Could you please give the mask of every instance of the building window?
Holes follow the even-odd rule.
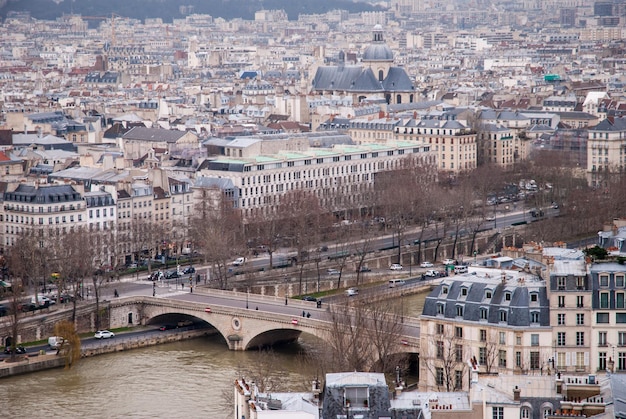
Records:
[[[609,285],[609,279],[608,275],[600,275],[599,278],[599,283],[601,287],[608,287]]]
[[[449,287],[446,286],[442,287],[442,294],[448,294],[448,288]]]
[[[484,347],[480,347],[479,350],[479,364],[484,365],[486,362],[486,348]]]
[[[515,363],[516,367],[521,367],[521,352],[517,351],[515,353]]]
[[[485,298],[487,299],[491,299],[492,297],[492,291],[490,290],[486,290],[485,293]]]
[[[487,320],[488,316],[488,309],[486,308],[481,307],[480,310],[480,319],[483,320]]]
[[[565,296],[558,296],[558,307],[561,308],[565,307]]]
[[[456,362],[463,362],[463,346],[460,344],[456,344],[455,347],[455,356]]]
[[[529,407],[522,407],[520,414],[520,418],[523,419],[530,419],[531,417],[531,411]]]
[[[492,419],[504,419],[504,408],[502,407],[492,407]]]
[[[600,308],[609,308],[609,293],[607,292],[604,292],[600,293]]]
[[[626,352],[619,352],[618,355],[617,364],[618,362],[617,369],[621,371],[622,371],[626,370]]]
[[[456,316],[461,317],[463,316],[463,306],[459,305],[457,305],[456,308]]]
[[[582,313],[577,313],[576,316],[576,324],[579,325],[584,325],[584,314]]]
[[[577,296],[577,308],[583,308],[584,306],[584,296]]]
[[[530,296],[530,301],[533,302],[537,302],[538,300],[538,294],[536,293],[531,293]]]
[[[557,346],[565,346],[566,338],[566,333],[564,332],[557,332]]]
[[[506,333],[504,332],[499,332],[499,344],[503,345],[506,344]]]
[[[438,341],[437,340],[436,345],[437,358],[442,359],[444,354],[444,346],[443,341]]]
[[[539,357],[539,352],[532,351],[534,352],[530,352],[530,368],[533,370],[539,369],[540,362]]]
[[[462,389],[463,377],[463,371],[457,370],[455,370],[455,390],[460,390]]]
[[[558,277],[557,280],[557,288],[560,290],[565,290],[566,286],[566,278],[564,277]]]
[[[607,365],[606,362],[606,352],[599,352],[598,355],[598,370],[606,370]]]
[[[456,338],[462,338],[463,336],[463,331],[462,327],[456,327],[455,330],[455,334]]]
[[[625,280],[623,275],[616,275],[615,278],[616,288],[624,288],[625,284]]]
[[[506,292],[505,295],[505,300],[507,301],[511,301],[511,294],[510,292]]]
[[[620,292],[616,293],[616,308],[621,309],[625,308],[624,307],[624,294],[623,292]]]
[[[506,367],[507,363],[506,362],[507,354],[506,350],[499,350],[499,366],[502,367]]]
[[[437,306],[437,314],[444,314],[445,310],[445,304],[442,303],[438,303]]]
[[[585,353],[583,352],[576,352],[576,367],[579,369],[584,368],[585,364]]]
[[[626,346],[626,332],[618,332],[618,346]]]
[[[576,345],[579,346],[584,346],[584,332],[576,332]]]
[[[540,315],[540,313],[535,311],[534,311],[530,313],[530,322],[533,323],[539,323]]]
[[[596,318],[597,316],[596,322],[600,324],[609,323],[609,313],[597,313]]]
[[[502,309],[499,313],[499,320],[502,322],[506,322],[507,320],[507,311],[503,310]]]
[[[438,386],[442,386],[444,382],[444,375],[443,368],[437,367],[436,370],[436,383]]]
[[[480,329],[479,334],[480,332],[480,341],[482,342],[486,342],[487,338],[487,331],[484,329]]]
[[[626,323],[626,313],[616,313],[616,323]]]
[[[539,335],[537,334],[531,334],[531,346],[539,346]]]
[[[557,324],[560,325],[565,325],[565,314],[557,314]]]
[[[605,331],[601,331],[599,332],[598,333],[598,346],[603,347],[607,346],[607,332]]]

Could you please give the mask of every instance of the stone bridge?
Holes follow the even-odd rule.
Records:
[[[283,298],[280,305],[275,297],[256,296],[250,297],[244,293],[234,293],[229,293],[232,303],[219,304],[142,296],[133,296],[116,299],[110,302],[110,328],[128,327],[151,324],[162,324],[173,318],[192,321],[196,323],[204,322],[214,328],[224,339],[231,350],[244,350],[265,345],[296,340],[303,332],[328,341],[331,324],[328,320],[313,317],[322,317],[323,310],[316,311],[316,316],[309,318],[281,313],[285,306]],[[417,319],[405,317],[403,323],[405,332],[399,339],[397,352],[419,353],[419,323]],[[255,303],[261,301],[274,303],[275,306],[265,304],[263,310],[248,309],[234,306],[237,301],[241,303],[243,297],[248,304],[248,298],[254,298]],[[304,310],[311,307],[310,303],[292,300],[289,308],[302,306]]]

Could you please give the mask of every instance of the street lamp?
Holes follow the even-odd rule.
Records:
[[[249,301],[248,302],[249,294],[249,290],[247,287],[246,294],[246,309],[250,308],[249,307],[249,303],[248,305]]]

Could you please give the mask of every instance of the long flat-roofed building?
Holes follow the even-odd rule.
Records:
[[[304,151],[281,151],[273,154],[252,156],[245,158],[223,156],[208,161],[200,172],[201,176],[227,179],[231,179],[235,193],[230,195],[235,207],[241,209],[244,218],[252,216],[255,211],[271,212],[276,210],[281,196],[293,190],[309,191],[317,196],[322,207],[334,211],[338,211],[364,207],[371,205],[370,194],[374,185],[376,174],[380,172],[398,169],[409,159],[415,160],[418,164],[435,165],[435,157],[430,151],[430,146],[417,141],[396,141],[385,144],[349,145],[343,144],[325,148],[311,147]]]

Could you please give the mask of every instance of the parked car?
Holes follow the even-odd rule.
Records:
[[[243,257],[237,257],[232,263],[233,266],[242,266],[245,262],[245,258]]]
[[[191,274],[195,273],[196,270],[195,269],[193,266],[188,266],[183,270],[183,274]]]
[[[403,268],[403,266],[401,264],[395,263],[390,266],[390,270],[402,270]]]
[[[457,262],[453,259],[448,258],[443,261],[444,266],[445,265],[455,265],[456,263]]]
[[[26,352],[25,348],[22,346],[16,346],[15,350],[13,351],[17,354],[25,354]],[[10,354],[13,352],[11,347],[10,346],[6,346],[4,350],[5,355],[6,354]]]
[[[490,215],[486,217],[485,220],[488,221],[495,221],[495,219],[496,219],[494,215]]]
[[[426,261],[425,261],[420,264],[421,269],[422,268],[432,268],[434,266],[433,263]]]
[[[28,302],[24,302],[19,304],[18,305],[18,310],[22,312],[34,311],[38,309],[37,305],[34,303]]]
[[[105,339],[112,338],[116,335],[112,332],[107,330],[100,330],[95,333],[94,338],[99,339]]]
[[[312,296],[304,296],[303,295],[302,300],[307,301],[316,302],[317,300],[318,299]]]
[[[0,317],[4,316],[8,314],[8,311],[7,307],[2,304],[0,304]]]
[[[363,265],[356,271],[359,272],[371,272],[371,270],[368,266],[364,265]]]
[[[167,280],[168,279],[179,278],[180,276],[181,275],[177,272],[179,271],[173,270],[175,271],[171,271],[167,272],[165,276]]]
[[[358,289],[353,287],[348,289],[345,292],[345,294],[349,297],[358,295]]]
[[[339,275],[340,273],[340,271],[336,269],[332,268],[328,268],[330,269],[327,269],[327,274],[330,275]]]
[[[440,273],[438,271],[434,270],[428,270],[425,272],[425,276],[432,277],[436,277],[440,276]]]

